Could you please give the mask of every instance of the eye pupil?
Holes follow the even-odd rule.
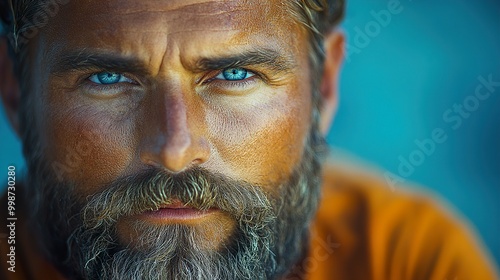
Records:
[[[242,68],[227,68],[229,69],[225,69],[222,73],[225,79],[232,81],[242,80],[246,78],[247,76],[248,71]]]
[[[100,83],[105,84],[112,84],[117,83],[120,81],[121,75],[116,73],[103,72],[97,74],[97,77]]]

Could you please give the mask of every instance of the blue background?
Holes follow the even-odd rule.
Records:
[[[356,158],[399,176],[400,156],[407,159],[418,148],[414,141],[430,138],[435,128],[442,128],[448,137],[444,143],[436,145],[435,151],[424,158],[411,175],[403,178],[408,182],[414,182],[427,187],[465,216],[478,231],[488,249],[500,264],[500,160],[500,87],[487,99],[479,102],[479,106],[455,131],[443,118],[443,113],[473,94],[479,84],[478,77],[492,75],[493,81],[500,81],[500,2],[492,0],[474,1],[434,1],[400,0],[401,13],[391,15],[390,23],[377,30],[373,28],[375,19],[371,12],[386,10],[388,1],[348,1],[347,15],[342,27],[347,35],[347,59],[344,64],[341,78],[339,110],[327,140],[333,146],[333,156]],[[19,169],[24,166],[20,144],[7,123],[2,109],[0,121],[0,171],[0,180],[5,187],[7,166],[14,165]],[[356,43],[357,28],[364,31],[367,26],[372,29],[368,36],[369,42],[362,44]]]

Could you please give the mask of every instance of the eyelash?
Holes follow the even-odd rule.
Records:
[[[102,84],[97,84],[93,82],[89,81],[86,82],[84,86],[89,90],[93,92],[101,92],[105,91],[107,92],[114,91],[117,93],[116,94],[124,91],[124,87],[123,83],[111,84],[106,85]],[[116,93],[113,93],[109,95],[113,95]]]
[[[87,90],[93,93],[98,94],[101,92],[108,92],[105,94],[110,96],[124,92],[127,85],[140,85],[137,79],[133,78],[126,74],[120,74],[131,80],[135,83],[121,82],[114,84],[98,84],[90,80],[91,76],[107,71],[101,71],[99,72],[93,72],[85,77],[83,85],[87,88]],[[201,84],[208,85],[213,85],[227,88],[240,89],[244,89],[249,86],[257,82],[257,79],[265,80],[261,73],[249,70],[245,68],[249,73],[254,74],[250,77],[242,80],[232,81],[228,80],[216,79],[217,76],[222,73],[223,70],[219,70],[213,74],[210,75],[211,78],[205,80]]]
[[[260,78],[259,77],[259,75],[254,72],[252,72],[254,75],[246,79],[242,80],[232,81],[228,80],[216,79],[215,76],[205,81],[204,84],[213,84],[217,85],[222,84],[221,86],[223,86],[233,88],[244,88],[256,82],[256,79]]]
[[[86,91],[90,92],[90,93],[98,95],[106,91],[106,95],[112,96],[118,94],[122,93],[126,91],[126,87],[130,85],[135,86],[139,85],[136,79],[132,78],[125,74],[121,74],[135,82],[133,83],[121,82],[114,84],[97,84],[89,79],[94,75],[101,72],[95,72],[87,75],[82,84]]]

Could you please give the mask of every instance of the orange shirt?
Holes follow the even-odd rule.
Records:
[[[344,171],[330,169],[325,172],[324,179],[323,198],[317,215],[312,227],[311,247],[307,258],[303,261],[302,269],[307,275],[307,280],[340,279],[406,280],[411,279],[452,280],[479,280],[500,279],[498,272],[464,222],[451,215],[447,210],[427,195],[399,188],[391,189],[384,181],[377,178]]]
[[[399,189],[393,190],[381,180],[326,167],[324,177],[323,196],[318,213],[311,227],[311,242],[308,255],[301,264],[292,269],[298,275],[305,275],[306,280],[343,279],[353,280],[360,279],[387,280],[423,279],[450,280],[479,280],[500,279],[494,267],[473,235],[462,221],[458,220],[428,196]],[[7,242],[8,230],[3,226],[0,230],[0,279],[10,280],[27,279],[62,279],[52,266],[40,258],[29,243],[34,237],[19,228],[16,232],[16,262],[15,272],[8,271],[9,246]],[[301,279],[293,274],[286,279]],[[2,219],[6,221],[4,213]]]

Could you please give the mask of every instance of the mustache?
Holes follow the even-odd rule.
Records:
[[[149,211],[157,210],[163,206],[171,203],[175,200],[179,200],[187,206],[203,211],[212,208],[216,208],[229,214],[242,224],[265,225],[273,221],[276,217],[273,207],[273,198],[271,194],[265,192],[263,188],[244,181],[231,179],[224,175],[212,172],[198,167],[179,173],[173,174],[157,169],[149,169],[137,174],[121,178],[103,187],[103,191],[89,197],[86,203],[81,209],[83,224],[86,228],[97,228],[107,225],[114,225],[120,217],[136,215]]]

